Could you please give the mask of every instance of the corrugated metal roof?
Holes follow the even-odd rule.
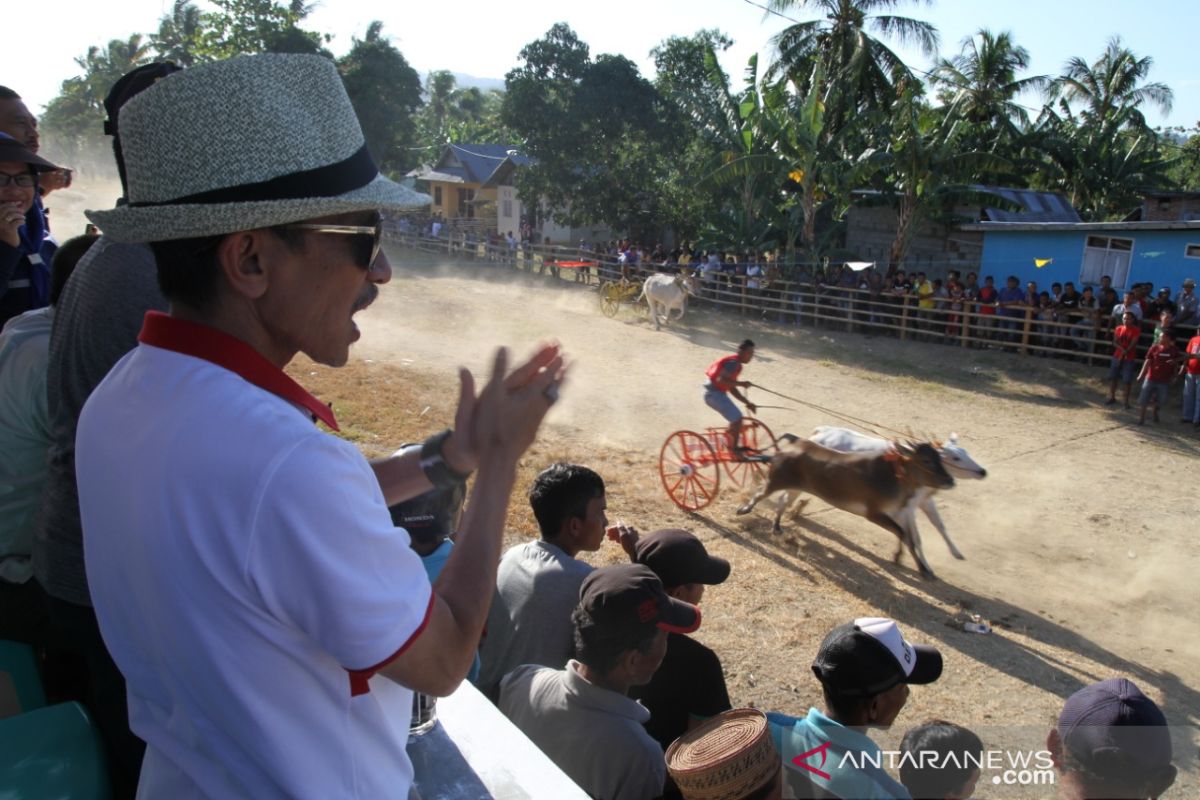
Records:
[[[1000,196],[1006,200],[1020,206],[1020,211],[990,207],[984,207],[985,220],[993,222],[1015,222],[1020,223],[1053,222],[1071,223],[1082,221],[1079,215],[1062,193],[1002,187],[972,186],[977,190]]]

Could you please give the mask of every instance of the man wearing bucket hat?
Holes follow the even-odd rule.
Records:
[[[1172,764],[1173,752],[1170,732],[1162,710],[1131,681],[1125,678],[1112,678],[1085,687],[1068,698],[1054,728],[1047,735],[1047,748],[1060,775],[1059,796],[1065,800],[1151,800],[1164,794],[1175,781],[1178,769]]]
[[[199,66],[160,81],[124,105],[119,124],[129,188],[127,205],[88,216],[116,242],[150,242],[171,314],[148,313],[137,348],[119,363],[87,400],[78,428],[76,463],[89,590],[104,639],[127,681],[131,726],[148,743],[138,794],[149,797],[404,797],[413,779],[406,748],[412,690],[445,696],[466,676],[485,617],[517,462],[553,401],[565,367],[557,347],[545,346],[509,374],[507,351],[496,352],[491,378],[477,396],[472,375],[462,369],[455,429],[427,439],[420,452],[368,463],[353,446],[314,427],[315,419],[336,430],[333,412],[287,376],[282,368],[299,352],[324,365],[342,366],[359,334],[351,317],[373,301],[392,270],[380,247],[379,211],[421,206],[428,200],[378,175],[334,64],[320,57],[263,54]],[[433,592],[418,558],[392,524],[386,505],[459,480],[477,468],[473,496],[438,588]]]
[[[942,673],[942,655],[932,646],[913,645],[904,638],[894,620],[884,618],[860,618],[835,628],[824,638],[811,669],[823,688],[825,713],[812,708],[804,719],[776,713],[769,714],[773,737],[785,764],[785,781],[803,796],[812,796],[813,790],[838,797],[860,800],[909,800],[909,792],[886,772],[860,757],[869,756],[879,765],[880,747],[867,736],[868,729],[890,727],[908,700],[909,686],[934,683]]]
[[[610,800],[648,800],[662,795],[666,772],[662,748],[642,728],[650,713],[627,693],[631,687],[649,682],[666,652],[668,632],[692,632],[700,626],[700,609],[667,595],[655,574],[644,565],[628,564],[596,568],[582,583],[579,604],[573,614],[577,659],[570,660],[564,670],[525,664],[509,673],[501,683],[500,710],[590,796]]]
[[[13,316],[48,305],[50,278],[50,264],[57,245],[45,236],[45,230],[34,230],[27,216],[37,201],[38,176],[58,169],[56,165],[39,156],[17,140],[5,134],[0,134],[0,328]]]

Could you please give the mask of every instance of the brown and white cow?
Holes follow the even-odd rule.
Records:
[[[838,508],[863,517],[895,534],[900,539],[894,559],[898,564],[904,546],[908,548],[924,577],[935,577],[924,556],[915,523],[914,510],[922,488],[946,489],[954,486],[954,480],[946,470],[935,447],[929,443],[896,443],[893,450],[884,454],[838,452],[808,440],[798,440],[778,451],[771,461],[767,480],[750,500],[736,511],[740,515],[749,513],[761,499],[778,492],[811,494]],[[791,502],[786,498],[779,506],[774,523],[775,532],[781,531],[780,518]],[[808,501],[807,497],[799,506],[801,510]]]

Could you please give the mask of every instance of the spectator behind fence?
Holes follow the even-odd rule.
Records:
[[[1176,299],[1178,310],[1176,318],[1176,325],[1194,327],[1200,324],[1200,298],[1195,293],[1195,279],[1188,278],[1183,281],[1181,289]]]
[[[994,277],[989,275],[984,277],[984,285],[978,289],[976,294],[979,317],[976,321],[979,329],[979,336],[984,339],[991,339],[994,335],[997,319],[998,292],[994,285]]]
[[[557,462],[536,475],[528,498],[542,538],[511,547],[501,559],[482,646],[478,687],[494,700],[501,680],[510,671],[526,663],[561,669],[571,655],[573,643],[571,612],[578,600],[581,585],[593,567],[575,557],[581,552],[596,552],[603,543],[607,524],[604,480],[590,468]]]
[[[1070,336],[1076,349],[1088,353],[1094,352],[1096,331],[1098,318],[1098,301],[1091,286],[1085,286],[1079,298],[1077,306],[1077,315],[1067,320],[1073,323],[1070,330]]]
[[[785,782],[801,797],[811,796],[812,787],[840,798],[860,798],[864,800],[909,799],[908,791],[878,766],[883,755],[878,745],[866,734],[869,729],[890,727],[908,700],[911,685],[931,684],[940,677],[943,666],[941,652],[930,646],[915,646],[905,640],[894,620],[883,618],[861,618],[833,629],[822,642],[811,669],[821,685],[824,698],[824,713],[812,707],[805,718],[795,718],[779,713],[768,714],[774,741],[784,760]]]
[[[684,800],[778,800],[782,797],[781,760],[772,743],[767,719],[761,711],[751,708],[740,708],[724,712],[687,732],[672,744],[665,754],[668,773],[679,789]]]
[[[631,687],[649,682],[666,654],[668,632],[693,632],[701,625],[699,609],[668,596],[653,571],[640,564],[628,564],[598,568],[584,580],[578,604],[571,616],[577,656],[561,670],[529,664],[513,670],[502,680],[499,705],[502,712],[591,797],[609,800],[648,800],[662,795],[666,771],[662,748],[642,727],[650,715],[642,705],[627,696]]]
[[[36,515],[46,474],[46,454],[51,440],[47,406],[46,375],[51,327],[61,289],[78,261],[97,237],[81,236],[67,241],[55,254],[52,266],[48,307],[29,311],[10,319],[0,334],[0,638],[41,646],[45,639],[46,616],[42,593],[33,578],[32,551]]]
[[[1130,291],[1126,291],[1121,302],[1112,307],[1111,316],[1115,324],[1123,324],[1123,315],[1127,312],[1132,312],[1137,322],[1140,323],[1144,317],[1142,306],[1137,300],[1134,292]]]
[[[1058,787],[1060,800],[1152,800],[1163,795],[1175,781],[1177,770],[1172,764],[1173,754],[1171,738],[1166,719],[1160,708],[1127,678],[1113,678],[1086,686],[1068,698],[1055,726],[1048,734],[1046,747],[1059,774]]]
[[[967,800],[972,797],[981,774],[981,766],[984,762],[983,743],[975,733],[959,725],[937,719],[926,722],[907,731],[900,744],[901,762],[899,769],[900,780],[915,800]]]
[[[997,303],[1000,309],[999,315],[1002,319],[999,323],[1004,331],[1002,335],[1010,341],[1017,341],[1019,337],[1020,320],[1024,317],[1024,311],[1020,306],[1025,302],[1026,294],[1019,286],[1020,280],[1015,276],[1009,276],[1006,280],[1006,286],[998,292]]]
[[[731,707],[720,660],[713,651],[684,634],[673,632],[668,636],[667,652],[662,664],[650,682],[631,691],[631,696],[640,701],[651,713],[645,728],[665,750],[679,736],[702,721]],[[709,555],[701,541],[683,529],[661,529],[639,539],[634,546],[633,560],[650,568],[660,578],[668,596],[698,606],[707,586],[722,584],[730,574],[730,562]]]
[[[1183,392],[1181,422],[1194,424],[1200,429],[1200,329],[1188,342],[1185,351],[1186,360],[1184,366],[1184,388]]]

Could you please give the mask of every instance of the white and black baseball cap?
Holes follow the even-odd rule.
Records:
[[[936,648],[926,645],[913,645],[904,638],[895,621],[887,618],[860,618],[832,630],[824,639],[812,667],[814,674],[828,690],[842,697],[870,697],[886,691],[901,683],[920,685],[932,683],[940,677],[943,667],[942,656]]]

